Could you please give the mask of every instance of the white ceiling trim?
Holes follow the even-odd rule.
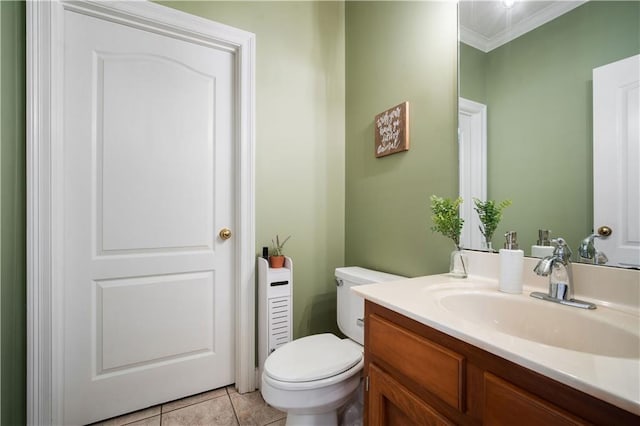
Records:
[[[522,35],[570,11],[587,2],[589,0],[579,0],[575,1],[566,1],[556,2],[515,24],[499,33],[490,39],[480,34],[461,25],[459,31],[460,41],[486,53],[509,42]]]

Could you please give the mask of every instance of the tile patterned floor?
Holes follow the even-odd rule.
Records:
[[[233,386],[228,386],[167,403],[94,424],[93,426],[217,426],[237,425],[242,426],[284,426],[286,414],[267,405],[264,401],[259,391],[245,394],[238,394]]]

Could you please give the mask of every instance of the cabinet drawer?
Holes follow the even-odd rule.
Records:
[[[367,322],[369,340],[367,344],[372,355],[392,366],[397,371],[417,384],[425,388],[451,406],[461,411],[464,410],[463,392],[464,372],[464,357],[450,350],[436,344],[412,332],[398,326],[376,315],[368,315]]]
[[[546,425],[550,426],[561,425],[582,425],[587,424],[556,406],[545,401],[506,381],[485,371],[484,378],[484,425],[509,425],[516,424],[520,426],[527,426]]]

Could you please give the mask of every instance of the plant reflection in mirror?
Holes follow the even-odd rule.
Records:
[[[480,221],[482,224],[479,228],[485,239],[485,246],[492,252],[491,242],[493,235],[497,228],[502,218],[502,213],[504,209],[512,204],[511,200],[504,200],[498,204],[493,200],[481,201],[480,199],[474,198],[473,200],[475,205],[474,209],[478,214]]]

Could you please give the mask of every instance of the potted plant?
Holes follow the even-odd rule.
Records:
[[[479,228],[485,239],[483,244],[483,248],[489,251],[493,251],[492,244],[492,238],[502,218],[502,213],[505,208],[511,205],[511,200],[505,200],[499,203],[497,203],[493,200],[482,201],[476,198],[473,199],[475,205],[474,209],[478,214],[480,221],[482,224]]]
[[[451,253],[450,262],[450,274],[455,277],[462,278],[467,278],[467,267],[468,261],[462,251],[460,244],[460,237],[464,221],[459,215],[459,207],[463,201],[461,196],[454,200],[433,195],[430,197],[431,205],[433,226],[431,228],[432,231],[441,233],[445,237],[452,239],[456,249]]]
[[[272,247],[271,254],[269,257],[270,268],[280,268],[284,267],[285,257],[283,253],[283,248],[285,244],[290,238],[291,236],[286,237],[281,243],[278,235],[276,235],[275,242],[272,238]]]

